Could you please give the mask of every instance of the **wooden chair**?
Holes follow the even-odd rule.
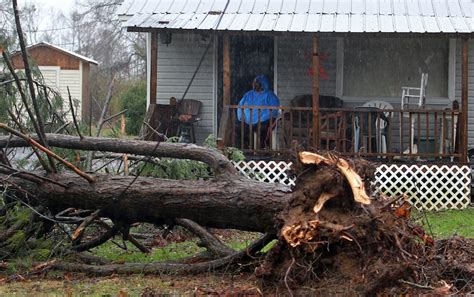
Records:
[[[350,144],[350,140],[346,136],[346,118],[343,112],[339,111],[337,112],[324,114],[320,116],[319,138],[320,142],[320,148],[328,150],[336,150],[341,152],[345,152],[347,148],[347,144]]]
[[[320,112],[319,121],[320,121],[319,130],[320,147],[324,149],[331,150],[335,149],[341,151],[345,151],[347,144],[351,142],[346,136],[346,123],[344,113],[340,111],[333,111],[324,110]],[[293,110],[286,113],[283,118],[285,122],[284,126],[285,130],[285,142],[288,147],[293,140],[304,146],[309,146],[312,144],[313,132],[313,118],[311,110]],[[333,109],[342,108],[343,104],[342,100],[333,96],[320,96],[320,108],[325,109]],[[300,95],[290,101],[290,107],[312,107],[312,95]]]

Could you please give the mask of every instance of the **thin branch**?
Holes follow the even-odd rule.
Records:
[[[33,105],[39,130],[37,131],[40,143],[46,147],[48,147],[46,136],[44,129],[44,125],[41,113],[36,96],[33,80],[29,63],[27,55],[26,47],[22,30],[20,19],[20,12],[19,12],[17,0],[12,0],[14,12],[16,27],[17,31],[21,50],[21,54],[23,61],[31,98]],[[50,164],[52,170],[55,171],[55,165],[53,160],[50,155],[48,157]]]
[[[74,245],[71,249],[78,252],[85,251],[91,249],[100,245],[104,243],[114,236],[118,233],[118,229],[115,225],[110,229],[105,232],[105,233],[91,241],[75,246]]]
[[[399,280],[398,281],[398,282],[412,286],[417,288],[433,290],[436,289],[435,287],[424,285],[417,284],[412,282],[406,281],[402,279],[401,279]]]
[[[82,222],[74,232],[72,236],[72,240],[75,241],[82,236],[84,232],[86,227],[92,223],[92,222],[98,218],[101,212],[101,210],[99,209],[94,212]]]
[[[109,106],[112,98],[112,94],[116,79],[116,75],[113,75],[109,84],[107,93],[104,105],[102,109],[101,115],[97,125],[96,137],[99,137],[100,135],[101,130],[105,121],[105,116]]]
[[[21,99],[35,130],[39,137],[40,129],[39,131],[38,123],[37,123],[33,113],[30,108],[27,101],[26,95],[22,87],[19,79],[10,61],[9,57],[6,52],[2,52],[2,57],[3,57],[6,64],[15,80]],[[46,164],[45,162],[42,162],[42,158],[38,155],[37,155],[39,160],[43,167],[47,172],[54,172],[54,169],[50,168]],[[12,120],[16,119],[12,116]]]
[[[10,79],[12,80],[8,80],[6,81],[0,82],[0,86],[7,85],[5,84],[10,84],[16,81],[14,80],[16,79]]]
[[[129,234],[127,239],[136,247],[142,252],[147,254],[151,252],[150,249],[149,249],[139,242],[133,235]]]
[[[272,235],[266,234],[259,238],[247,248],[226,257],[206,262],[193,264],[171,263],[163,263],[159,262],[151,263],[136,263],[100,265],[100,266],[72,263],[56,262],[51,268],[53,269],[74,272],[78,272],[91,273],[97,275],[109,275],[114,273],[119,274],[130,274],[134,273],[147,274],[185,273],[201,273],[225,267],[231,264],[244,259],[260,250],[269,242],[274,238]]]
[[[116,79],[116,75],[113,75],[109,84],[107,93],[104,105],[102,109],[101,115],[97,124],[96,129],[96,137],[99,137],[104,123],[104,119],[112,98],[112,93],[113,89]],[[94,153],[92,150],[91,152],[89,152],[87,156],[86,165],[87,171],[91,171],[92,167],[92,161]]]
[[[285,272],[284,282],[290,296],[292,297],[294,296],[293,292],[290,287],[288,283],[288,277],[292,267],[293,266],[295,262],[295,258],[293,257],[292,256],[292,261],[288,267],[286,273]]]
[[[201,241],[201,245],[203,245],[210,252],[216,255],[221,257],[230,255],[235,253],[236,251],[222,243],[220,240],[203,227],[191,220],[182,218],[180,219],[176,219],[175,222],[188,230],[197,236],[198,236]]]
[[[157,134],[158,136],[163,138],[164,141],[167,141],[168,139],[168,137],[164,134],[159,132],[155,129],[148,123],[146,121],[142,122],[150,129],[151,129],[153,133]]]
[[[0,128],[5,130],[23,139],[32,146],[37,148],[45,153],[49,156],[56,159],[62,163],[67,167],[77,174],[85,179],[90,183],[94,183],[94,178],[87,174],[83,172],[73,164],[65,160],[47,148],[43,146],[30,137],[22,133],[11,128],[3,123],[0,123]]]
[[[60,127],[53,132],[55,133],[59,133],[67,127],[70,123],[71,122],[67,122],[65,123]],[[33,148],[32,147],[33,151],[34,152],[32,152],[25,157],[24,159],[29,159],[34,153],[35,155],[35,150],[37,149]]]
[[[77,132],[81,140],[83,139],[83,137],[80,131],[80,129],[76,119],[76,117],[73,104],[71,95],[70,90],[68,85],[67,87],[68,95],[70,107],[73,119],[74,124]]]
[[[129,109],[125,109],[121,111],[109,117],[108,117],[103,120],[104,122],[104,123],[114,119],[115,118],[127,112],[128,110]]]

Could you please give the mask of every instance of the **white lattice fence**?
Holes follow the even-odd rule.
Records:
[[[379,166],[376,170],[374,185],[376,189],[389,196],[399,195],[404,193],[408,195],[412,205],[418,209],[434,210],[455,209],[461,209],[467,207],[470,202],[470,195],[471,173],[469,166],[447,165],[391,165],[386,164]]]
[[[408,195],[410,203],[417,209],[435,210],[452,209],[459,209],[466,208],[470,202],[470,195],[471,173],[469,166],[427,165],[388,165],[384,164],[377,167],[373,184],[376,191],[380,191],[385,194],[391,196],[399,195],[404,193]],[[242,161],[234,163],[235,167],[244,175],[250,178],[264,182],[279,183],[291,186],[295,183],[294,178],[290,177],[287,173],[292,164],[291,162],[277,161]]]
[[[244,175],[249,178],[264,182],[275,183],[279,183],[290,186],[293,186],[295,181],[293,178],[289,177],[287,173],[290,168],[291,168],[292,162],[277,161],[241,161],[237,162],[233,162],[235,167]]]

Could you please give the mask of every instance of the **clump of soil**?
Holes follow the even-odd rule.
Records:
[[[256,269],[256,273],[263,281],[264,285],[273,285],[277,282],[284,285],[291,294],[305,287],[317,288],[311,292],[320,294],[351,293],[369,295],[403,293],[417,291],[421,293],[465,293],[474,290],[473,278],[474,274],[474,248],[472,243],[461,238],[455,238],[437,242],[425,233],[423,228],[410,219],[410,206],[402,197],[390,198],[380,195],[372,195],[370,206],[356,202],[346,178],[337,166],[311,165],[301,167],[292,199],[284,212],[280,214],[280,234],[278,243],[270,250],[264,262]],[[355,160],[351,166],[366,181],[373,171],[369,163]],[[321,199],[328,200],[322,204]],[[323,204],[322,208],[315,206]]]

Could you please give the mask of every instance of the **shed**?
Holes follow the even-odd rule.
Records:
[[[68,96],[67,87],[69,87],[71,93],[71,97],[79,102],[78,110],[74,111],[81,116],[82,120],[88,122],[91,108],[89,84],[90,78],[90,71],[91,65],[98,65],[98,62],[92,59],[65,49],[45,42],[41,42],[27,48],[28,53],[40,70],[44,79],[45,84],[59,92],[67,100]],[[21,54],[19,52],[12,54],[12,62],[15,68],[21,70],[24,66]],[[65,99],[64,106],[65,111],[69,109],[69,102]]]

